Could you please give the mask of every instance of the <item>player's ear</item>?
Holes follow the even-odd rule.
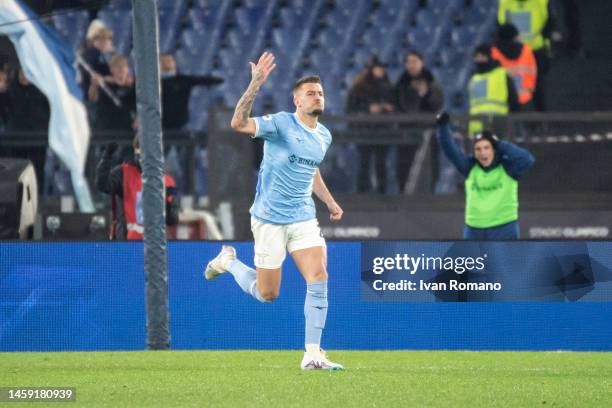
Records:
[[[293,98],[293,102],[296,108],[300,106],[297,105],[299,104],[299,100],[296,94],[294,92]]]

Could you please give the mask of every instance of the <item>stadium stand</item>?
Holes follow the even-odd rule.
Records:
[[[186,131],[207,132],[209,123],[209,108],[219,105],[233,107],[249,81],[247,60],[255,60],[264,49],[276,54],[277,68],[255,102],[253,109],[255,115],[281,110],[293,110],[290,88],[293,81],[303,75],[316,73],[321,75],[326,89],[326,112],[333,115],[344,113],[347,90],[367,59],[374,54],[386,63],[389,76],[394,83],[403,70],[403,58],[407,50],[418,50],[423,54],[425,63],[441,86],[445,95],[445,109],[455,115],[466,114],[468,101],[466,87],[473,69],[471,55],[476,45],[491,39],[496,27],[497,2],[480,0],[273,0],[264,2],[252,0],[159,0],[160,29],[160,51],[175,54],[179,72],[186,74],[210,74],[227,78],[224,84],[214,88],[194,87],[189,104],[190,119],[185,127]],[[606,41],[612,34],[612,29],[605,22],[612,6],[604,0],[596,0],[594,6],[581,7],[580,19],[588,60],[555,55],[554,63],[547,78],[547,97],[552,111],[580,111],[601,110],[612,105],[606,68],[612,59]],[[131,55],[131,0],[110,0],[96,13],[113,31],[116,50],[119,54]],[[52,23],[75,50],[82,48],[84,35],[92,14],[82,10],[64,10],[52,16]],[[343,153],[337,156],[339,164],[348,162]],[[329,125],[341,130],[343,124],[337,122]]]
[[[329,106],[329,113],[344,112],[343,102],[348,84],[370,54],[376,54],[389,63],[388,70],[393,81],[401,71],[402,57],[407,49],[416,49],[423,53],[428,66],[432,66],[447,96],[446,108],[455,113],[466,112],[465,86],[469,77],[469,56],[474,46],[492,36],[495,24],[495,2],[463,0],[381,0],[375,1],[317,0],[313,2],[273,0],[268,2],[220,0],[171,1],[163,0],[159,4],[160,26],[160,50],[175,53],[180,71],[189,74],[215,73],[234,78],[216,90],[214,97],[205,97],[203,92],[194,92],[189,129],[204,130],[207,123],[207,112],[209,104],[221,101],[229,107],[235,102],[248,81],[248,73],[244,69],[246,59],[255,59],[265,48],[277,54],[278,70],[270,79],[270,89],[287,91],[290,80],[306,73],[319,72],[325,81],[328,95],[335,95]],[[131,2],[124,0],[112,0],[97,14],[114,32],[117,52],[128,55],[131,47]],[[80,48],[87,23],[87,12],[78,11],[54,16],[54,24],[75,49]],[[280,98],[270,94],[255,103],[255,111],[265,106],[271,110],[292,109],[290,98]],[[237,50],[250,49],[247,56]]]
[[[87,28],[89,24],[89,13],[86,11],[69,11],[71,12],[58,13],[53,16],[53,24],[60,34],[74,50],[79,49],[83,44]]]

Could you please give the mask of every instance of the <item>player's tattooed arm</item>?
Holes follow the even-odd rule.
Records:
[[[326,185],[323,179],[319,169],[317,168],[314,176],[313,183],[313,192],[319,199],[325,203],[330,213],[330,220],[333,222],[337,222],[341,220],[343,213],[342,209],[335,200]]]
[[[265,82],[271,72],[276,66],[274,63],[274,54],[265,51],[261,56],[256,64],[250,62],[252,78],[248,87],[238,102],[231,121],[231,127],[238,132],[250,134],[255,134],[256,128],[254,119],[250,118],[253,102],[260,88]]]
[[[231,124],[232,128],[236,130],[243,128],[248,125],[253,103],[256,96],[259,90],[260,85],[257,85],[254,78],[249,85],[247,89],[240,99],[235,109]]]

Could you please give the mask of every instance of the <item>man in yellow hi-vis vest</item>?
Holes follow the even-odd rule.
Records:
[[[491,49],[489,45],[483,44],[476,48],[473,55],[473,60],[475,64],[475,72],[468,84],[469,103],[470,107],[469,111],[470,115],[504,115],[519,110],[519,104],[517,92],[515,88],[514,83],[504,68],[500,66],[499,62],[493,59],[491,55]],[[483,125],[481,121],[477,120],[472,120],[469,124],[468,133],[472,136],[482,131]]]
[[[549,38],[551,30],[550,7],[549,0],[499,0],[499,5],[497,19],[499,24],[511,23],[519,30],[519,40],[523,43],[529,45],[533,52],[536,59],[538,76],[533,99],[535,111],[544,111],[545,107],[543,83],[544,75],[547,73],[549,65]]]

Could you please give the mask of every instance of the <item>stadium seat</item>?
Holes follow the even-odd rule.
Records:
[[[348,91],[352,86],[355,79],[361,70],[361,68],[357,69],[358,68],[353,68],[346,71],[343,78],[340,79],[340,83],[342,84],[342,87]]]
[[[463,16],[461,20],[463,25],[477,27],[484,21],[491,17],[491,16],[495,17],[495,13],[490,13],[488,9],[480,7],[469,7],[464,10]]]
[[[288,55],[294,54],[298,50],[302,37],[302,33],[298,30],[273,29],[272,32],[272,45],[279,49],[285,50]]]
[[[469,59],[471,55],[471,46],[465,46],[465,47],[457,45],[458,46],[450,46],[443,49],[439,52],[439,61],[441,66],[446,67],[456,67],[464,65],[469,63]]]
[[[333,9],[328,12],[325,17],[329,27],[332,27],[338,29],[344,29],[344,26],[350,18],[350,9],[340,7],[339,8],[337,4]]]
[[[308,14],[305,9],[298,9],[291,7],[293,8],[282,8],[280,11],[280,20],[283,27],[293,30],[298,31],[304,28],[307,22],[307,18]]]
[[[458,69],[451,67],[443,69],[433,69],[432,71],[434,76],[440,85],[445,96],[445,109],[450,109],[454,106],[455,110],[461,106],[456,101],[461,99],[461,92],[463,92],[464,84],[458,82]]]
[[[450,46],[453,47],[469,48],[473,48],[476,44],[477,33],[475,28],[471,26],[463,26],[455,28],[451,33],[450,38]]]
[[[260,7],[256,8],[240,8],[235,10],[235,16],[237,25],[240,30],[244,33],[252,34],[256,32],[259,25],[265,12],[265,7]]]
[[[397,67],[398,67],[403,69],[405,56],[408,50],[405,50],[401,49],[399,45],[397,45],[397,50],[394,54],[384,56],[386,55],[381,56],[386,63],[388,63],[390,68]]]
[[[484,42],[490,42],[492,39],[496,29],[497,25],[497,21],[495,17],[489,16],[482,23],[478,28],[478,35],[476,39],[476,45]]]
[[[370,21],[373,28],[388,28],[392,26],[396,21],[398,15],[396,9],[392,8],[380,7],[377,12],[370,17]]]
[[[160,53],[173,53],[176,48],[177,39],[177,35],[175,31],[171,30],[167,30],[161,31],[160,29],[159,36],[159,47]]]
[[[265,93],[273,92],[275,95],[274,99],[277,104],[284,101],[282,94],[284,92],[291,93],[291,87],[296,79],[302,76],[297,73],[293,72],[288,64],[284,64],[277,62],[277,67],[270,76],[267,83],[262,88],[262,92],[267,92]]]
[[[241,0],[242,3],[244,7],[249,8],[254,8],[261,7],[262,2],[259,0]]]
[[[183,48],[189,50],[189,52],[195,55],[203,55],[203,49],[202,44],[206,44],[209,40],[211,34],[208,32],[197,31],[189,28],[184,30],[181,37],[181,41]]]
[[[443,13],[447,15],[456,9],[460,7],[464,2],[464,0],[427,0],[427,8],[433,12],[438,15]]]
[[[295,50],[286,49],[277,47],[273,45],[272,46],[266,47],[265,50],[274,54],[275,58],[275,62],[277,66],[274,71],[277,76],[276,72],[282,71],[284,69],[288,68],[291,62],[295,57]]]
[[[73,50],[79,49],[82,45],[89,22],[89,15],[87,11],[73,11],[73,12],[53,14],[53,24],[60,35]]]
[[[398,15],[402,9],[410,11],[410,15],[418,6],[419,0],[380,0],[379,10],[385,10],[388,14],[393,15]]]
[[[403,65],[399,64],[391,64],[386,68],[386,72],[389,79],[394,84],[403,72],[404,68]]]
[[[433,30],[429,27],[425,27],[417,26],[410,30],[406,36],[407,44],[409,48],[416,49],[424,53],[431,48],[431,41]]]
[[[383,47],[384,47],[391,42],[394,42],[394,34],[387,29],[383,27],[372,27],[363,34],[362,38],[364,47],[371,49],[372,53],[375,53],[379,54]]]
[[[346,91],[336,91],[332,92],[329,92],[324,95],[326,100],[325,105],[325,111],[329,113],[338,114],[344,113],[345,109],[345,99]],[[338,80],[332,79],[333,83],[338,84]],[[328,82],[324,80],[324,84],[327,84]]]
[[[162,7],[160,4],[159,11],[160,20],[163,14],[165,19],[169,19],[173,24],[180,25],[180,19],[184,16],[187,11],[186,4],[182,1],[174,3],[167,3],[170,4],[175,4],[170,7]]]
[[[193,28],[198,31],[211,31],[215,26],[218,22],[219,16],[218,10],[214,9],[196,9],[192,8],[187,14],[187,25]]]
[[[232,29],[225,33],[225,38],[229,47],[235,49],[233,50],[248,49],[252,44],[254,37],[250,33],[246,32],[236,29]]]
[[[267,86],[263,86],[265,87],[262,87],[257,97],[257,98],[261,98],[264,102],[264,106],[269,107],[270,105],[274,106],[276,104],[277,94],[276,96],[277,91],[273,87]],[[270,110],[271,109],[267,108],[266,110]]]
[[[159,13],[159,22],[160,30],[159,28],[160,42],[160,50],[167,52],[171,52],[175,48],[181,28],[181,20],[184,15],[185,9],[183,8],[178,7],[174,8],[160,8]]]
[[[158,7],[160,10],[174,10],[178,13],[182,13],[186,11],[187,5],[187,0],[158,0]]]
[[[222,69],[234,68],[244,63],[244,54],[240,53],[238,49],[234,48],[226,48],[224,49],[220,49],[217,54],[219,58]]]
[[[245,61],[264,49],[275,53],[277,67],[262,91],[254,109],[266,110],[294,109],[289,92],[294,79],[304,74],[318,73],[325,81],[328,112],[339,113],[344,111],[345,95],[353,80],[370,56],[375,53],[388,64],[387,72],[391,80],[396,80],[403,69],[403,46],[422,51],[426,64],[434,68],[434,60],[444,76],[439,80],[451,100],[461,100],[455,105],[462,107],[463,101],[454,95],[462,92],[468,77],[466,72],[471,69],[469,58],[470,46],[490,30],[482,25],[483,18],[488,22],[492,15],[488,5],[474,4],[464,8],[464,0],[431,0],[424,2],[417,0],[378,0],[370,10],[369,4],[347,0],[309,2],[305,0],[275,3],[277,8],[252,0],[230,3],[226,0],[191,0],[191,9],[182,11],[187,16],[185,29],[181,32],[180,20],[172,2],[164,0],[160,7],[168,7],[169,11],[159,11],[162,26],[175,26],[175,33],[161,34],[161,48],[170,48],[179,36],[181,49],[177,51],[177,61],[183,72],[198,73],[205,70],[203,58],[207,59],[209,67],[214,62],[221,75],[232,80],[211,90],[208,99],[199,99],[202,108],[218,98],[230,107],[235,104],[249,81],[249,74]],[[449,24],[438,24],[451,13],[468,16],[459,27]],[[206,43],[225,27],[225,22],[235,23],[221,37],[221,47],[213,47]],[[308,32],[315,16],[326,25],[320,29]],[[206,120],[199,116],[192,121],[192,126],[200,126]],[[245,55],[234,50],[258,47]],[[364,45],[357,47],[356,38],[362,39]],[[222,6],[228,6],[227,12],[220,16]],[[407,40],[407,45],[400,42],[403,35]],[[271,24],[271,15],[278,16]],[[302,67],[302,61],[311,63]],[[413,20],[414,26],[405,23]],[[472,26],[476,19],[479,25]]]
[[[306,55],[310,62],[311,67],[318,72],[332,73],[337,64],[333,54],[322,48],[320,48]]]
[[[364,68],[365,64],[366,63],[368,59],[372,54],[371,50],[367,48],[359,48],[353,53],[354,68],[359,71]]]
[[[328,27],[322,31],[319,36],[319,45],[322,47],[326,47],[335,48],[343,44],[344,37],[341,32],[332,27]]]
[[[417,13],[415,17],[415,23],[416,27],[423,29],[430,29],[437,25],[437,21],[438,19],[436,15],[431,10],[427,9],[420,9]]]
[[[480,0],[472,0],[473,6],[473,7],[477,7],[483,10],[485,14],[492,15],[490,14],[496,15],[498,8],[498,2],[494,1]]]
[[[187,74],[195,74],[197,71],[197,67],[202,66],[202,55],[193,54],[191,50],[182,48],[184,49],[179,49],[175,52],[175,56],[177,63],[177,69],[181,72]]]
[[[130,0],[110,0],[108,3],[108,7],[112,9],[129,10],[131,10],[132,6],[132,1]]]
[[[118,9],[104,8],[98,12],[98,18],[102,20],[114,33],[113,41],[116,49],[119,54],[127,55],[131,52],[132,22],[131,9]]]
[[[193,3],[192,8],[195,9],[219,9],[224,1],[225,0],[193,0]],[[167,1],[171,1],[173,0],[169,0]]]
[[[208,107],[212,98],[206,87],[198,86],[192,90],[189,102],[189,121],[186,127],[190,130],[206,130],[208,115]]]
[[[459,88],[463,86],[463,84],[457,84],[457,75],[459,71],[457,67],[444,67],[442,68],[432,68],[432,73],[436,79],[445,90],[453,90]]]

